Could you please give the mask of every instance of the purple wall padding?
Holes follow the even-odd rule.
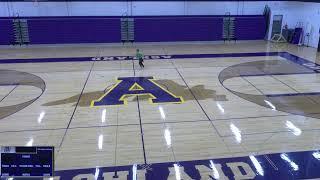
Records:
[[[13,25],[12,20],[0,20],[0,45],[7,45],[11,44],[14,40],[13,30],[11,29],[13,29]]]
[[[237,40],[253,40],[264,39],[266,30],[266,24],[265,17],[263,16],[259,16],[255,17],[236,17],[235,27],[236,27],[235,33]]]
[[[135,42],[149,42],[172,41],[207,41],[222,40],[222,18],[208,17],[159,17],[155,18],[135,18]]]
[[[120,42],[121,38],[120,17],[20,17],[28,20],[30,44],[52,44],[75,43],[107,43]],[[223,16],[135,16],[135,42],[157,42],[180,41],[211,41],[222,40]],[[252,15],[250,16],[234,16],[236,19],[236,26],[235,35],[238,40],[249,40],[264,39],[266,27],[265,17],[261,15]],[[11,18],[0,18],[0,44],[11,44],[14,40],[12,22]]]
[[[93,18],[76,18],[78,19],[72,18],[68,19],[68,18],[50,18],[46,19],[29,19],[28,22],[29,29],[29,33],[31,44],[46,44],[69,43],[105,43],[120,42],[120,22],[119,18],[107,18],[103,19],[101,18],[97,19]]]
[[[301,28],[295,28],[292,39],[291,39],[290,43],[295,44],[299,44],[301,37],[303,33],[303,29]]]

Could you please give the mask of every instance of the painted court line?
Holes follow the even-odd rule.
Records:
[[[65,130],[64,134],[58,148],[60,152],[60,150],[61,148],[65,138],[68,130],[73,119],[75,113],[78,107],[78,105],[79,103],[83,93],[88,81],[91,74],[92,70],[94,66],[94,61],[91,65],[91,68],[89,72],[85,82],[81,91],[78,99],[74,109],[71,116],[66,129]]]
[[[189,54],[167,55],[150,55],[144,56],[145,61],[146,60],[177,59],[200,58],[211,58],[232,57],[247,57],[270,56],[279,56],[297,64],[299,64],[309,69],[314,71],[316,73],[320,73],[320,65],[310,61],[287,52],[254,52],[252,53],[236,53],[214,54]],[[114,61],[133,60],[137,59],[133,56],[105,56],[103,57],[83,57],[61,58],[49,58],[27,59],[4,59],[0,60],[0,64],[23,63],[37,63],[60,62],[81,62],[92,61]]]
[[[142,147],[144,160],[144,164],[147,164],[146,152],[145,147],[144,135],[142,122],[141,113],[140,105],[139,96],[137,96],[137,101],[136,99],[137,104],[139,119],[140,134],[141,138]],[[132,59],[132,69],[133,67],[134,76],[136,76],[136,72],[135,65],[134,61]]]
[[[0,64],[13,63],[38,63],[59,62],[69,62],[90,61],[112,61],[131,60],[135,60],[137,59],[133,56],[106,56],[102,57],[72,57],[64,58],[66,57],[60,58],[46,58],[24,59],[4,59],[0,60]],[[236,53],[214,54],[191,54],[169,55],[145,55],[144,58],[145,60],[158,59],[177,59],[198,58],[209,58],[230,57],[244,57],[265,56],[279,56],[279,52],[255,52],[253,53]]]
[[[279,94],[269,94],[268,96],[268,94],[264,96],[271,97],[275,97],[290,96],[307,96],[311,95],[309,96],[316,95],[320,95],[320,92],[312,92],[308,93],[293,93]]]

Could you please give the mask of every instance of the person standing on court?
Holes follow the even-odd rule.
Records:
[[[144,62],[143,58],[143,55],[138,48],[136,51],[136,57],[139,61],[139,66],[142,68],[144,68],[143,60]]]

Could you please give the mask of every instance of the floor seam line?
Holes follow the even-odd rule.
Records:
[[[95,61],[93,61],[93,64],[92,62],[91,67],[85,82],[80,94],[77,102],[74,109],[72,114],[71,116],[65,132],[59,145],[59,147],[58,151],[60,151],[64,140],[66,135],[71,123],[75,113],[77,109],[82,95],[86,86],[90,76],[95,63]]]

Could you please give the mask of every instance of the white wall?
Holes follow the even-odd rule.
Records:
[[[289,9],[292,9],[291,14],[291,15],[288,19],[288,20],[292,25],[296,25],[298,21],[303,23],[304,35],[307,33],[310,33],[310,46],[315,47],[319,46],[318,45],[319,36],[320,22],[320,3],[309,3],[301,2],[299,3],[291,5],[293,6]],[[307,42],[305,39],[305,43]]]
[[[181,1],[165,2],[158,1],[152,2],[144,2],[139,1],[135,2],[132,2],[132,15],[185,15],[185,2]]]
[[[129,12],[129,7],[127,2],[77,2],[69,2],[65,3],[69,10],[69,15],[72,16],[121,16]],[[60,14],[56,14],[56,16],[60,16]]]
[[[0,2],[0,11],[0,16],[11,16],[17,13],[21,16],[110,16],[115,15],[120,16],[126,13],[129,15],[221,15],[231,11],[231,14],[239,15],[262,14],[264,7],[269,2],[246,2],[242,1],[236,2],[218,2],[196,1],[192,2],[186,1],[156,1],[152,2],[144,1],[130,1],[126,2]],[[8,12],[7,6],[10,7]],[[2,9],[6,9],[3,12]]]
[[[245,15],[262,14],[263,11],[266,4],[270,5],[271,7],[280,8],[284,2],[279,2],[275,1],[271,2],[266,1],[256,2],[248,2],[242,1],[234,2],[225,2],[227,1],[219,2],[197,1],[155,1],[151,2],[145,1],[129,1],[127,2],[0,2],[0,16],[11,16],[19,13],[20,16],[120,16],[124,14],[133,15],[222,15],[228,12],[234,15]]]
[[[304,31],[303,34],[304,32],[303,38],[308,32],[310,35],[309,41],[309,45],[306,39],[303,40],[305,45],[308,45],[312,47],[318,47],[319,36],[320,22],[320,3],[302,2],[294,2],[286,1],[288,2],[276,3],[272,5],[274,6],[271,6],[272,15],[283,15],[283,27],[286,23],[287,24],[289,28],[294,28],[301,22]],[[271,35],[271,27],[270,25],[270,30],[269,30]]]
[[[8,10],[7,3],[5,2],[0,2],[0,17],[8,16]]]

